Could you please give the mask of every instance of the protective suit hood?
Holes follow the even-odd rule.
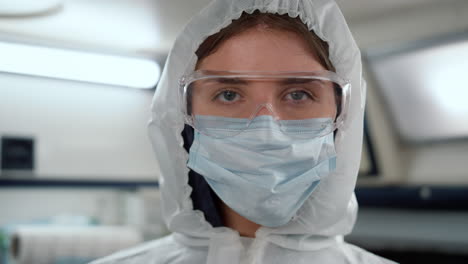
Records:
[[[338,131],[335,140],[337,155],[337,168],[335,172],[323,179],[316,190],[299,210],[297,217],[284,226],[277,228],[259,228],[253,243],[258,245],[271,243],[276,246],[297,250],[317,250],[330,245],[352,230],[357,212],[357,203],[353,193],[360,163],[363,127],[363,116],[365,96],[365,85],[362,79],[360,52],[336,3],[328,0],[215,0],[192,19],[179,35],[169,55],[160,81],[157,87],[152,104],[152,115],[149,126],[149,133],[160,169],[161,175],[160,180],[164,219],[169,229],[180,244],[196,246],[210,246],[209,251],[220,250],[226,243],[232,245],[241,241],[236,232],[228,228],[214,228],[206,221],[202,212],[194,210],[190,196],[192,190],[188,183],[187,153],[183,146],[181,132],[184,128],[184,120],[178,95],[179,79],[185,74],[193,71],[197,61],[195,52],[204,39],[227,26],[244,12],[251,13],[257,10],[263,13],[287,14],[292,17],[298,17],[312,30],[329,45],[330,59],[339,75],[352,82],[350,106],[344,129]]]

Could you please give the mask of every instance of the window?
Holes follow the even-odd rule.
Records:
[[[468,138],[468,35],[421,42],[404,48],[390,50],[369,52],[368,57],[369,65],[386,103],[396,127],[402,139],[408,142],[436,141],[458,138]]]

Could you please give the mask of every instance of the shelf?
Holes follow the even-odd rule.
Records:
[[[108,180],[74,180],[52,179],[17,179],[8,178],[4,179],[0,179],[0,188],[111,188],[134,189],[146,187],[155,188],[159,188],[159,182],[155,180],[156,181],[130,181]]]
[[[356,196],[361,207],[390,208],[443,210],[468,210],[468,186],[447,186],[424,185],[420,186],[396,186],[374,187],[356,187]]]

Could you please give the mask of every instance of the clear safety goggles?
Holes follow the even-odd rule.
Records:
[[[333,72],[327,71],[305,72],[246,72],[212,71],[199,70],[181,78],[180,83],[180,98],[186,123],[203,134],[219,138],[234,136],[249,128],[264,128],[262,124],[255,121],[261,116],[270,116],[276,121],[273,127],[291,136],[307,138],[327,135],[337,129],[343,124],[348,108],[350,93],[350,83]],[[265,118],[260,118],[265,124]]]

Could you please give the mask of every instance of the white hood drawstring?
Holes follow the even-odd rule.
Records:
[[[241,258],[242,254],[245,250],[241,242],[238,234],[234,232],[230,232],[228,233],[216,234],[211,237],[209,247],[207,260],[206,264],[218,264],[220,259],[227,259],[233,263],[241,263]]]

